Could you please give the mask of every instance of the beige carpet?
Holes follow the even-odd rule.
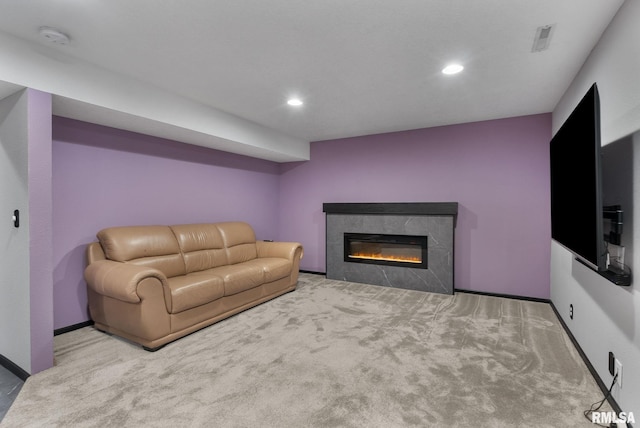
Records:
[[[90,327],[55,337],[56,367],[28,378],[19,396],[0,425],[4,427],[452,427],[593,427],[583,416],[583,411],[603,396],[548,304],[458,293],[452,296],[327,280],[322,276],[302,274],[297,290],[179,340],[152,354],[122,340],[99,332]]]

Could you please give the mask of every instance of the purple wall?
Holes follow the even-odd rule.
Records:
[[[455,242],[455,288],[542,298],[550,298],[550,226],[548,144],[551,137],[551,114],[531,116],[311,143],[311,161],[281,165],[280,185],[279,239],[300,241],[305,247],[305,256],[301,263],[301,269],[325,272],[325,218],[322,208],[322,202],[422,202],[445,201],[460,202]]]
[[[54,361],[53,350],[53,292],[51,288],[52,274],[52,227],[51,223],[52,211],[51,184],[52,170],[51,121],[52,103],[50,94],[27,88],[28,100],[28,163],[29,223],[30,287],[31,375],[53,366]]]
[[[278,165],[272,162],[260,160],[58,117],[53,117],[53,246],[54,328],[61,328],[88,320],[86,286],[83,277],[86,244],[95,240],[96,233],[102,228],[121,225],[172,224],[237,220],[246,221],[254,227],[258,239],[276,239],[278,208]]]
[[[57,117],[53,119],[53,239],[54,328],[61,328],[88,320],[85,283],[83,279],[85,245],[94,240],[97,231],[108,226],[142,224],[167,224],[242,220],[254,225],[258,239],[276,239],[302,242],[305,248],[301,269],[325,272],[325,219],[322,202],[410,202],[457,201],[460,205],[456,234],[455,287],[462,289],[544,298],[549,298],[550,223],[549,218],[548,146],[551,135],[551,114],[515,118],[311,143],[311,161],[279,165],[274,163]]]

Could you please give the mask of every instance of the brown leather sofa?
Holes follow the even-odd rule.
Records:
[[[97,234],[98,242],[90,243],[87,249],[87,266],[84,274],[88,287],[89,311],[97,329],[120,336],[142,345],[145,349],[153,351],[174,340],[242,311],[295,289],[299,272],[299,262],[304,252],[300,243],[256,241],[251,225],[240,222],[221,223],[166,226],[139,226],[107,228]]]

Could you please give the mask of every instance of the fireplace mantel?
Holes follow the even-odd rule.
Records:
[[[454,217],[454,226],[456,221],[458,209],[458,202],[417,202],[412,203],[323,203],[323,212],[334,214],[375,214],[398,215],[427,215],[431,216],[450,215]]]
[[[328,278],[379,285],[448,294],[453,294],[454,288],[453,270],[454,266],[454,233],[458,210],[458,202],[409,202],[407,203],[323,203],[323,210],[326,214],[326,273]],[[422,269],[405,266],[353,263],[345,259],[345,237],[351,234],[381,234],[402,235],[428,238],[427,252],[428,268]]]

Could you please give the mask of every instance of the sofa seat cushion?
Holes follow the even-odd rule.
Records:
[[[168,284],[171,291],[171,307],[167,308],[170,313],[177,313],[211,302],[224,296],[224,282],[222,277],[211,274],[196,273],[172,278],[168,278]]]
[[[224,281],[224,290],[225,296],[233,295],[259,286],[265,283],[263,269],[259,266],[245,262],[232,265],[222,266],[202,272],[203,273],[212,273],[216,276],[221,277]]]
[[[250,265],[255,266],[262,270],[264,275],[264,282],[267,283],[272,282],[290,275],[292,270],[292,262],[286,259],[273,257],[275,258],[259,258],[243,263],[243,265]]]

